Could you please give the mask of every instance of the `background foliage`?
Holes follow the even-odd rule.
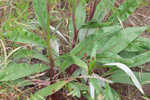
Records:
[[[6,91],[12,91],[19,92],[15,99],[22,100],[45,100],[45,98],[55,99],[59,92],[66,94],[61,97],[72,98],[80,98],[84,97],[88,100],[121,100],[119,93],[114,89],[112,87],[113,83],[119,83],[133,85],[140,91],[143,96],[147,96],[142,89],[142,85],[149,84],[149,71],[140,71],[144,69],[144,65],[150,61],[150,51],[149,38],[140,37],[144,31],[148,31],[148,26],[139,26],[127,27],[123,24],[128,18],[139,6],[143,5],[147,1],[139,0],[126,0],[121,4],[116,7],[116,0],[70,0],[66,1],[56,0],[25,0],[8,0],[0,2],[2,6],[6,7],[3,17],[4,21],[1,23],[0,46],[0,86],[2,86],[1,94],[5,94]],[[11,90],[7,87],[13,87]],[[95,70],[101,70],[98,72]]]

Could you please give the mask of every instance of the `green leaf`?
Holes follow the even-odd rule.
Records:
[[[40,99],[45,97],[47,97],[45,96],[51,95],[61,89],[64,85],[68,83],[68,81],[59,81],[57,82],[42,89],[36,92],[36,93],[32,96],[37,98],[34,100],[42,100],[44,99]],[[31,100],[31,98],[29,99]]]
[[[63,71],[73,64],[73,59],[69,56],[66,55],[61,57],[60,55],[60,61],[63,60],[65,61],[62,63],[62,66],[61,64],[59,68],[61,72],[62,71]]]
[[[33,33],[28,31],[22,27],[18,27],[16,28],[11,31],[6,33],[5,36],[6,38],[14,42],[17,42],[29,44],[33,44],[34,45],[46,47],[46,43],[42,38],[37,35]]]
[[[91,78],[92,79],[89,79],[92,84],[94,87],[96,91],[96,93],[99,93],[97,94],[102,93],[104,92],[102,88],[105,87],[105,82],[103,80]]]
[[[86,14],[86,12],[85,1],[83,0],[81,0],[79,1],[77,6],[73,8],[75,11],[74,16],[75,14],[75,21],[77,29],[78,31],[85,22]],[[69,21],[69,34],[72,40],[74,32],[73,21],[71,18]],[[74,2],[76,1],[72,2],[72,3],[76,3]],[[75,6],[75,4],[72,5]]]
[[[48,14],[47,5],[47,1],[45,0],[33,0],[34,9],[37,16],[37,18],[42,28],[46,30],[46,31],[49,30],[49,25]]]
[[[124,50],[131,52],[140,52],[138,51],[143,52],[147,50],[150,50],[150,39],[148,38],[138,37],[138,38],[128,45],[128,47]]]
[[[74,64],[75,64],[84,69],[87,69],[88,67],[86,63],[78,58],[79,57],[73,56],[72,57],[72,58],[74,62]]]
[[[70,18],[68,27],[69,29],[69,35],[71,38],[70,42],[71,41],[72,41],[74,35],[73,32],[74,34],[74,29],[72,19],[71,20]]]
[[[124,58],[128,58],[126,59],[134,57],[142,53],[144,51],[134,52],[129,52],[124,50],[120,52],[119,55]]]
[[[36,64],[32,65],[28,64],[22,64],[10,63],[8,66],[0,71],[0,81],[9,81],[18,79],[26,76],[30,76],[30,75],[45,71],[45,70],[49,69],[49,67],[41,64]]]
[[[109,63],[104,65],[115,66],[116,66],[125,72],[127,73],[125,74],[128,74],[132,80],[135,86],[139,89],[142,94],[144,94],[144,92],[141,85],[134,74],[128,67],[128,66],[125,65],[121,63]]]
[[[114,89],[109,86],[109,84],[106,84],[106,85],[105,89],[106,87],[104,95],[104,100],[121,100],[120,96],[118,94]]]
[[[111,25],[113,23],[107,22],[101,23],[103,22],[100,23],[96,21],[90,20],[92,21],[89,21],[82,25],[81,28],[82,29],[96,28],[98,28],[107,27]]]
[[[96,5],[96,10],[93,17],[93,20],[96,20],[98,22],[102,21],[103,19],[106,15],[107,14],[108,14],[114,4],[115,0],[101,0],[97,6]]]
[[[129,44],[130,43],[134,40],[145,30],[146,30],[146,27],[129,27],[131,28],[127,28],[125,29],[120,32],[116,33],[116,35],[114,36],[109,40],[108,41],[103,48],[102,47],[101,53],[107,52],[118,53],[127,47]]]
[[[96,57],[96,62],[105,63],[109,63],[118,62],[123,63],[129,66],[130,67],[138,67],[138,66],[146,63],[150,61],[150,51],[147,51],[147,52],[140,54],[130,58],[124,58],[119,56],[119,55],[111,53],[97,54]]]
[[[130,78],[129,78],[127,74],[124,74],[124,72],[119,70],[119,71],[114,72],[112,75],[112,81],[118,83],[130,84],[133,85],[133,83]],[[134,72],[134,74],[137,78],[139,80],[140,84],[144,85],[145,84],[149,84],[150,82],[150,77],[149,79],[150,73],[146,72]]]
[[[18,51],[13,54],[13,56],[15,60],[20,60],[18,59],[24,58],[28,59],[35,58],[46,62],[50,62],[49,61],[47,57],[43,55],[39,52],[32,50],[22,49]]]
[[[8,80],[7,83],[8,85],[13,86],[19,87],[23,87],[35,84],[30,80],[26,80],[23,78],[20,79],[14,80],[10,82]]]
[[[133,65],[132,63],[129,67],[135,67],[146,63],[150,61],[150,51],[143,53],[132,58],[130,59],[133,61]]]
[[[86,84],[77,82],[74,82],[72,83],[82,91],[88,91],[88,86]]]
[[[79,55],[77,56],[82,57],[84,54],[85,53],[89,54],[91,52],[93,45],[94,47],[94,42],[96,41],[94,41],[96,38],[94,34],[92,35],[91,35],[84,40],[82,41],[77,45],[76,46],[70,53],[72,54],[70,55],[77,55],[75,56]]]
[[[70,55],[75,55],[80,57],[84,57],[82,56],[86,53],[88,57],[90,53],[91,54],[92,49],[95,44],[96,44],[99,46],[96,48],[101,49],[102,49],[108,40],[117,32],[121,30],[121,27],[117,25],[115,25],[110,27],[105,27],[97,30],[94,34],[90,35],[84,40],[82,41],[77,45],[76,46],[70,53],[72,54]],[[100,49],[99,51],[101,51]]]
[[[84,84],[76,82],[70,82],[70,84],[69,82],[67,86],[70,93],[69,94],[69,95],[76,96],[77,96],[79,99],[81,95],[81,91],[88,91],[88,87]]]
[[[87,72],[88,68],[88,67],[86,63],[79,58],[75,56],[67,55],[65,56],[62,57],[62,58],[64,61],[62,65],[61,67],[60,65],[60,70],[63,71],[64,70],[71,65],[74,64],[78,65],[79,67],[86,70]]]
[[[115,100],[114,97],[114,95],[113,95],[111,87],[110,88],[109,84],[106,84],[105,95],[106,93],[106,98],[109,100]]]
[[[86,14],[86,10],[85,7],[86,9],[85,5],[85,1],[84,0],[80,0],[77,6],[75,14],[76,22],[76,26],[78,30],[81,26],[82,25],[85,23]]]
[[[112,15],[109,19],[108,21],[111,22],[115,23],[118,22],[119,23],[118,19],[117,18],[118,16],[120,20],[123,21],[128,18],[139,5],[140,4],[142,0],[127,0],[123,2],[124,3],[120,5],[119,8],[114,8],[112,11]]]
[[[92,34],[96,32],[98,30],[95,28],[89,28],[87,29],[80,29],[78,33],[78,37],[80,42],[86,38],[87,36]]]
[[[96,62],[105,63],[109,63],[118,62],[123,63],[129,66],[130,65],[131,65],[135,62],[133,60],[121,57],[117,54],[112,53],[110,52],[106,52],[108,53],[104,53],[102,54],[98,53],[96,56]]]

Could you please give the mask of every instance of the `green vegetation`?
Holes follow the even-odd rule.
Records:
[[[0,34],[0,84],[1,88],[0,92],[3,94],[13,91],[15,94],[14,98],[17,100],[45,100],[46,96],[53,95],[48,98],[54,99],[53,94],[57,94],[57,91],[68,93],[64,96],[70,96],[79,98],[84,97],[88,100],[121,100],[120,94],[111,87],[111,84],[118,83],[134,85],[141,93],[143,97],[147,98],[141,86],[150,82],[150,72],[133,71],[130,69],[139,68],[144,68],[143,64],[150,62],[150,39],[139,36],[147,30],[149,26],[124,27],[123,23],[133,12],[136,8],[143,4],[144,0],[126,0],[118,7],[115,6],[115,0],[93,0],[70,0],[66,1],[56,0],[2,0],[0,3],[1,7],[6,7],[1,25]],[[96,69],[103,70],[99,73],[95,72]]]

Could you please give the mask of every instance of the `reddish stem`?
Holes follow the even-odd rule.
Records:
[[[99,0],[95,0],[93,5],[93,3],[91,3],[90,8],[90,14],[88,20],[89,22],[93,17],[96,9],[97,3],[98,5]]]
[[[78,32],[76,25],[75,13],[76,12],[72,11],[73,13],[72,14],[72,18],[74,31],[74,35],[72,43],[72,48],[74,48],[77,42]]]

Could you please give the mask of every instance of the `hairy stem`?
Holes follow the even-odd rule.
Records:
[[[54,60],[52,55],[52,51],[50,39],[51,39],[49,32],[50,31],[46,31],[45,34],[46,34],[45,37],[46,35],[46,40],[48,47],[48,56],[50,63],[49,64],[50,68],[49,71],[50,81],[52,79],[55,73],[54,72],[54,68],[55,64],[54,66]]]
[[[45,31],[45,36],[48,47],[48,57],[50,62],[49,65],[50,66],[49,73],[50,80],[52,80],[53,77],[55,73],[54,69],[54,65],[55,66],[53,57],[52,52],[51,40],[51,36],[49,27],[48,25]],[[47,2],[48,13],[49,15],[50,10],[50,6]],[[50,24],[50,19],[48,19],[48,23]],[[49,17],[48,16],[48,18],[49,18]]]

